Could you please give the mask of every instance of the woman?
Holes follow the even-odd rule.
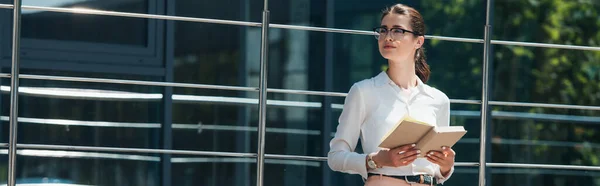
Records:
[[[354,174],[360,174],[366,181],[366,185],[432,185],[441,184],[451,176],[454,170],[454,152],[451,148],[445,147],[427,153],[426,157],[419,157],[420,149],[415,149],[413,143],[391,149],[383,149],[378,147],[381,139],[404,115],[408,115],[415,119],[439,126],[449,126],[450,101],[448,97],[442,92],[425,84],[429,76],[430,71],[426,61],[423,48],[425,28],[422,16],[414,9],[405,5],[397,4],[384,10],[381,21],[381,26],[374,29],[377,34],[379,50],[382,56],[388,60],[389,68],[375,77],[355,83],[351,88],[346,98],[343,111],[340,116],[336,134],[330,143],[330,151],[328,155],[328,163],[332,170]],[[364,154],[353,152],[360,137]]]

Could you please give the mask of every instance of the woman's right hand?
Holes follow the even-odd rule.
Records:
[[[405,166],[410,164],[415,161],[420,153],[420,150],[416,149],[414,144],[405,145],[391,149],[384,149],[377,152],[373,157],[374,161],[380,166],[396,167]]]

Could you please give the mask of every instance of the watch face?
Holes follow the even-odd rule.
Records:
[[[369,167],[373,169],[376,168],[375,162],[371,160],[372,161],[368,161],[368,163]]]

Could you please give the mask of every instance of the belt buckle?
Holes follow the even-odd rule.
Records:
[[[413,184],[418,182],[409,181],[407,178],[408,178],[408,176],[404,176],[404,180],[409,184]]]
[[[418,182],[410,181],[406,178],[409,176],[404,176],[405,181],[410,184],[425,184],[425,176],[421,174],[420,176],[419,174],[419,178]],[[433,179],[435,178],[431,177],[432,181],[431,179],[429,185],[433,186]]]

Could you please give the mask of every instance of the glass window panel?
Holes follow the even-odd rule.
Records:
[[[537,186],[552,185],[557,186],[580,185],[596,185],[600,184],[600,175],[598,171],[568,170],[546,169],[533,169],[511,168],[492,168],[491,182],[495,185],[518,185]]]
[[[173,64],[175,82],[225,85],[238,86],[251,86],[258,87],[258,80],[260,72],[260,28],[253,28],[229,25],[183,22],[175,22],[175,40]]]
[[[138,46],[147,47],[148,39],[149,22],[157,23],[147,19],[110,16],[104,16],[42,11],[34,10],[23,10],[21,35],[23,38],[66,41],[84,42]],[[81,7],[86,7],[96,8],[99,6],[123,6],[115,11],[140,12],[147,13],[147,3],[137,1],[94,1],[78,0],[76,1],[66,0],[63,2],[79,2],[85,4]],[[47,5],[62,1],[25,1],[23,5],[46,6],[53,6]],[[69,5],[66,7],[80,6],[76,5]],[[29,46],[32,47],[41,47],[39,46]]]
[[[8,150],[6,149],[1,149],[0,151],[4,152],[2,153],[0,153],[0,171],[1,171],[6,174],[0,178],[0,185],[7,185],[8,179],[7,180],[8,172]]]
[[[386,1],[380,1],[368,2],[356,0],[343,1],[345,3],[336,3],[331,7],[327,7],[327,1],[289,0],[284,1],[269,1],[269,8],[271,11],[271,19],[273,23],[322,27],[364,30],[369,31],[380,24],[381,12],[385,7],[389,6],[394,2]],[[437,35],[457,37],[478,38],[483,38],[483,32],[485,21],[485,1],[473,0],[455,1],[421,0],[419,1],[403,1],[403,3],[417,9],[422,15],[425,21],[427,29],[427,35]],[[334,25],[327,25],[327,16],[332,16]]]
[[[115,79],[135,80],[144,81],[161,81],[165,78],[158,76],[141,74],[125,73],[115,73],[93,72],[82,72],[66,70],[58,69],[49,69],[29,68],[25,68],[21,67],[20,74],[33,75],[57,76],[64,77],[77,77],[92,78]],[[115,68],[108,65],[84,65],[81,67],[96,68],[108,68],[109,70]],[[131,85],[122,84],[116,84],[116,86],[121,86],[126,87]],[[138,69],[133,67],[127,70]],[[7,73],[11,73],[9,68]],[[81,83],[85,85],[90,83]],[[80,84],[78,81],[76,84]]]
[[[269,159],[265,159],[265,172],[264,185],[273,186],[277,185],[296,186],[300,186],[311,185],[315,186],[320,185],[329,185],[329,183],[323,183],[324,179],[323,176],[323,168],[329,168],[326,162],[307,161],[301,160],[289,160]],[[332,184],[335,185],[347,185],[345,184]],[[355,175],[355,177],[360,177],[359,175]]]
[[[483,45],[471,43],[462,43],[434,40],[427,40],[424,45],[427,57],[427,61],[431,70],[430,78],[426,83],[442,91],[451,99],[472,99],[479,100],[481,96],[482,76],[482,57]],[[340,40],[334,45],[335,49],[334,82],[334,90],[341,92],[347,92],[353,83],[368,78],[375,76],[383,70],[387,68],[387,60],[382,57],[378,50],[377,41],[373,36],[363,35],[336,35],[334,42]]]
[[[477,176],[478,178],[478,167],[455,167],[455,171],[450,179],[445,182],[444,185],[451,185],[449,186],[455,185],[474,186],[478,186]],[[335,172],[331,171],[330,173],[331,175],[330,179],[331,183],[330,185],[336,185],[357,186],[363,186],[364,183],[361,177],[357,174],[348,174],[339,172]],[[283,172],[283,169],[278,171]],[[323,185],[321,184],[314,184],[317,185]],[[323,163],[326,167],[326,163]]]
[[[327,153],[323,149],[323,144],[324,134],[327,140],[330,136],[322,132],[324,120],[323,119],[322,98],[319,96],[309,96],[293,94],[273,94],[272,99],[279,101],[268,105],[267,111],[266,148],[266,153],[271,154],[301,155],[310,156],[322,156]]]
[[[270,29],[269,70],[269,77],[268,84],[269,88],[275,88],[305,90],[325,90],[325,73],[333,77],[333,84],[330,90],[346,93],[354,83],[377,75],[383,70],[387,68],[387,62],[379,53],[376,40],[373,36],[365,35],[333,34],[334,40],[333,62],[331,72],[326,72],[325,65],[326,38],[325,33],[306,31],[282,29]],[[426,83],[444,92],[452,99],[481,99],[481,84],[482,44],[461,43],[433,40],[428,40],[425,46],[431,71],[430,80]]]
[[[539,103],[566,104],[595,106],[600,105],[600,52],[542,48],[536,48],[513,46],[504,46],[496,45],[495,47],[493,74],[492,92],[493,100],[502,101],[530,102]]]
[[[251,186],[256,185],[256,158],[215,157],[198,157],[179,156],[171,158],[172,166],[172,185],[183,186],[194,186],[198,185],[211,186],[229,185],[236,186]],[[265,174],[264,181],[270,179],[269,175]]]
[[[23,149],[18,152],[16,172],[16,183],[46,184],[55,183],[85,185],[142,185],[155,186],[160,185],[160,157],[146,154],[142,155],[112,153],[104,152],[101,153],[91,152],[64,151]]]
[[[600,14],[600,1],[573,1],[565,0],[543,1],[525,1],[503,0],[496,0],[494,3],[493,39],[530,42],[561,44],[591,46],[600,46],[600,34],[596,31],[600,29],[600,23],[597,21]]]
[[[129,0],[125,1],[117,0],[52,0],[48,1],[28,0],[22,0],[22,5],[27,6],[36,6],[58,8],[77,8],[94,9],[110,11],[126,12],[135,13],[148,13],[148,6],[151,4],[156,2],[156,0]],[[26,13],[36,12],[38,10],[23,10],[24,15]]]
[[[56,81],[34,80],[22,79],[20,83],[19,110],[19,143],[40,144],[69,145],[117,147],[142,148],[159,148],[161,142],[160,131],[163,113],[162,95],[163,87],[157,87],[113,84],[79,83]],[[3,101],[9,101],[8,97],[4,97]]]
[[[0,78],[1,85],[0,90],[1,94],[0,95],[0,124],[3,126],[0,126],[0,143],[8,143],[9,141],[9,136],[10,126],[9,122],[10,108],[10,89],[11,79],[9,78]]]
[[[256,152],[258,115],[257,98],[241,96],[243,93],[233,91],[181,88],[175,88],[173,99],[173,148],[187,150],[239,152],[249,153],[250,152]]]
[[[505,163],[524,163],[547,164],[600,166],[597,156],[600,151],[600,130],[600,111],[571,110],[563,109],[551,109],[520,107],[495,106],[492,115],[494,119],[492,121],[492,158],[493,162]]]
[[[480,106],[481,105],[459,104],[455,103],[451,105],[451,111],[450,126],[463,126],[467,130],[467,134],[461,138],[453,148],[456,153],[455,162],[479,162],[479,156],[481,131]]]
[[[2,69],[2,73],[9,73],[11,64],[12,54],[12,9],[0,9],[0,64],[3,67],[8,67]]]
[[[177,16],[203,18],[218,19],[242,21],[249,21],[258,23],[262,21],[263,0],[233,0],[211,1],[182,0],[179,1],[175,1],[175,11]]]

